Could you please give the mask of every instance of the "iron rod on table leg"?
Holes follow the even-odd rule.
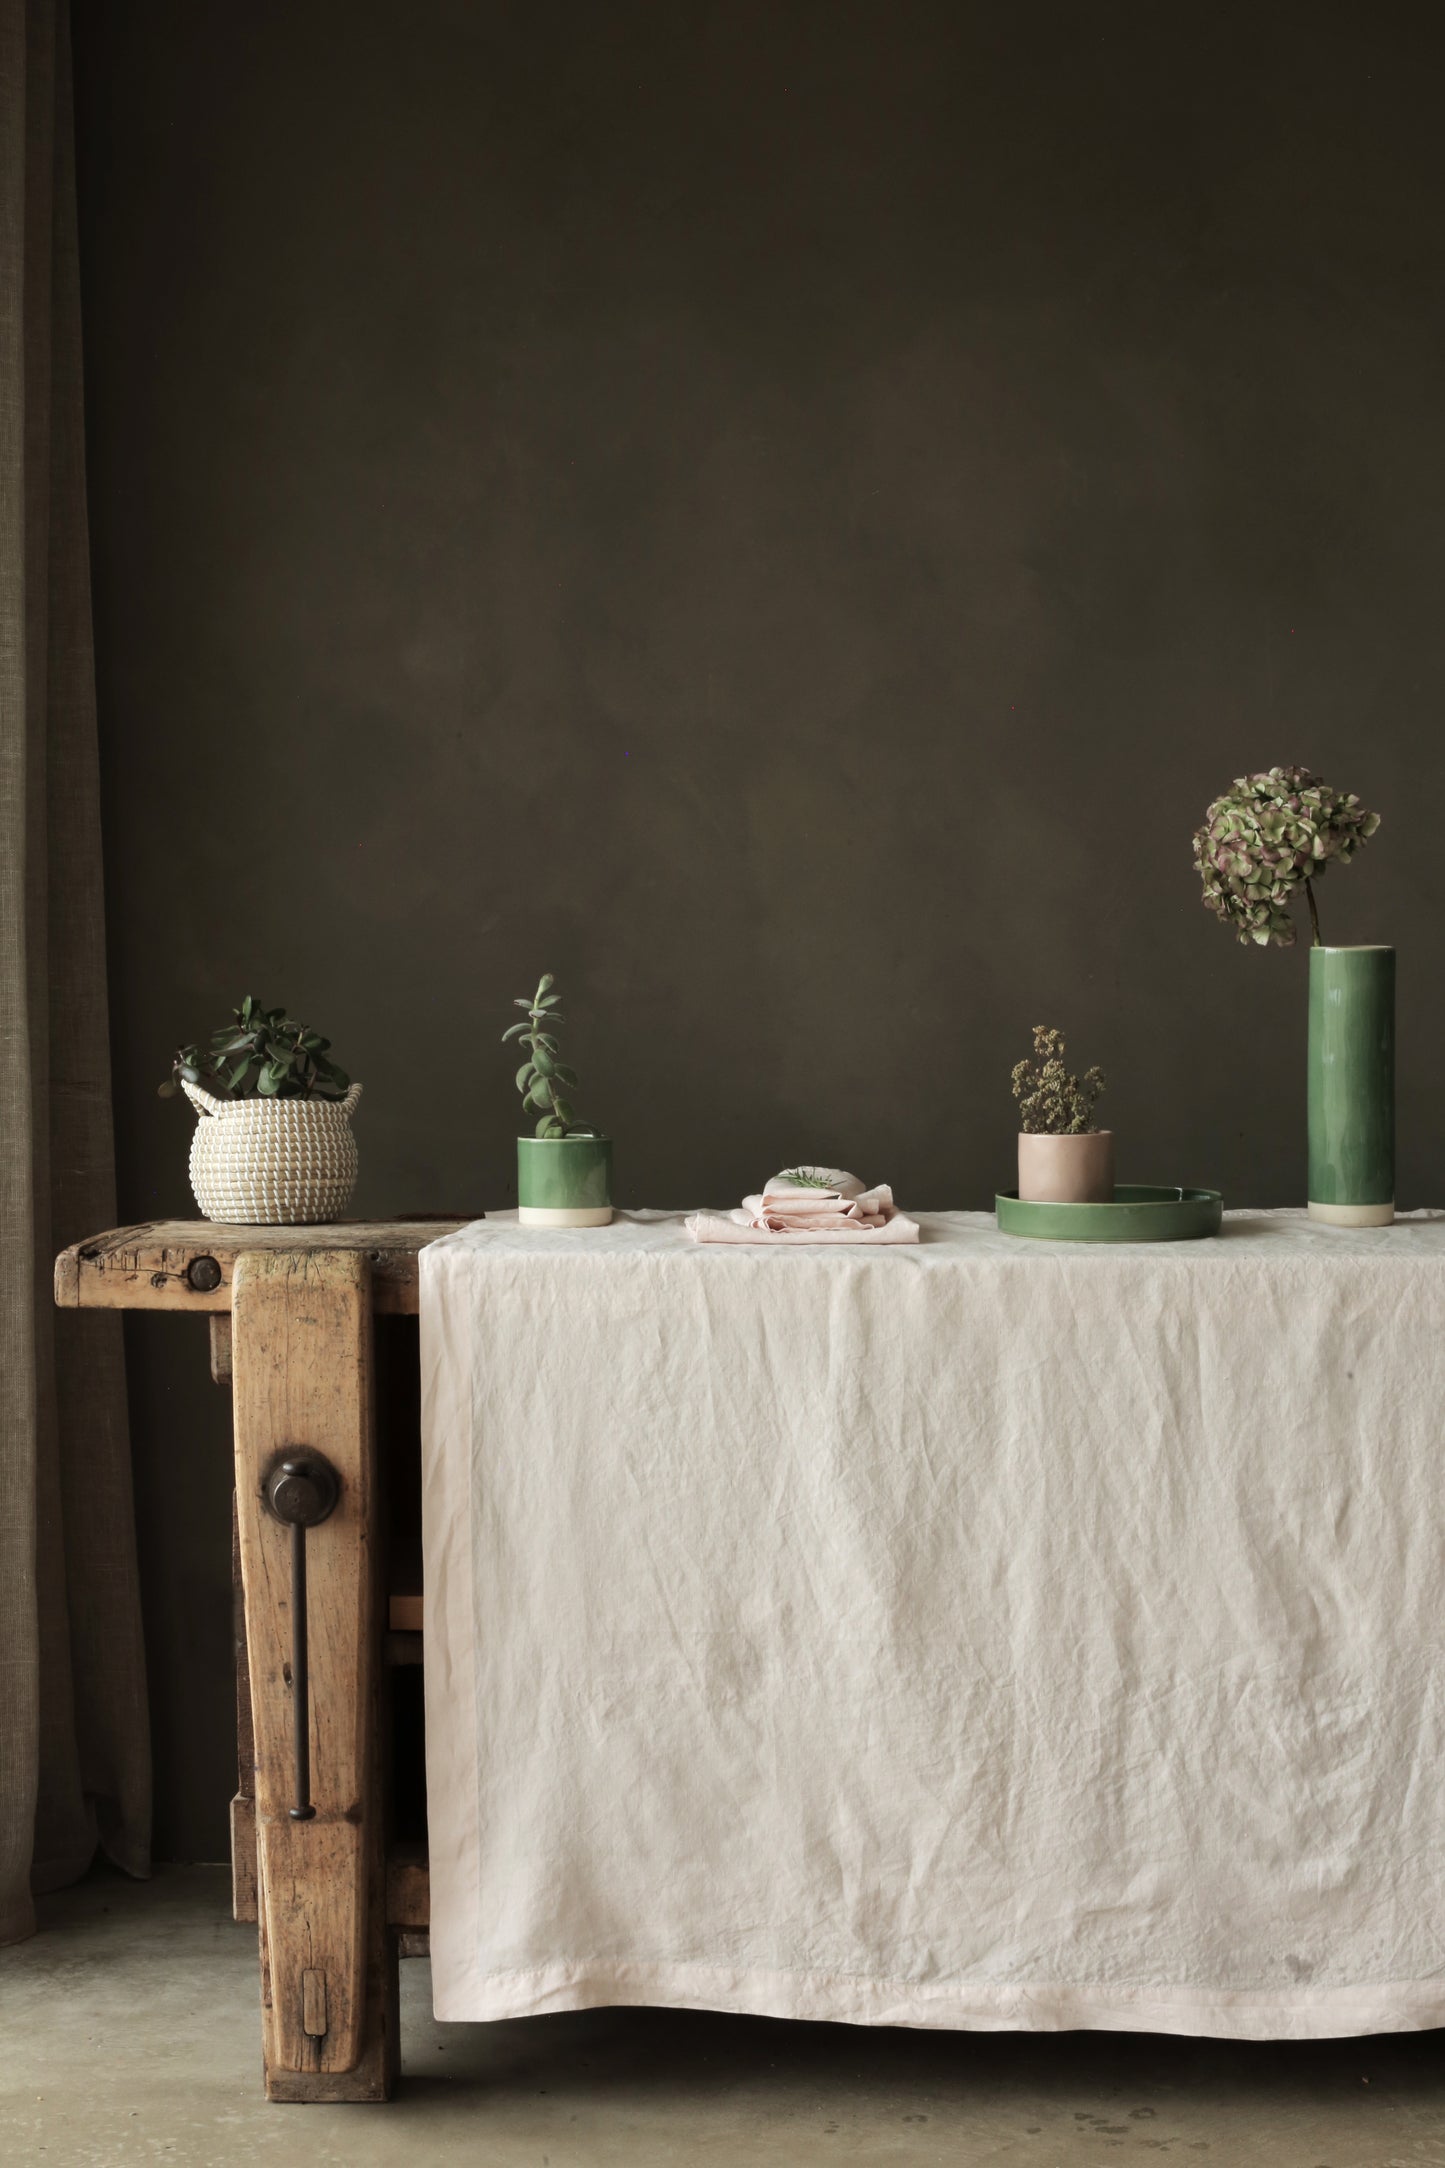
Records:
[[[294,1741],[294,1802],[288,1810],[291,1821],[305,1821],[315,1817],[311,1796],[307,1574],[306,1536],[308,1528],[319,1526],[332,1513],[341,1487],[335,1469],[322,1455],[294,1450],[274,1462],[262,1486],[268,1510],[291,1531],[291,1661],[289,1669]]]
[[[292,1599],[292,1676],[295,1758],[295,1802],[289,1810],[291,1820],[300,1821],[314,1818],[315,1809],[310,1799],[310,1755],[306,1564],[306,1525],[296,1522],[291,1527]]]

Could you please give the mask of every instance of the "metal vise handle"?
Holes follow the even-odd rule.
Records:
[[[295,1753],[294,1803],[288,1811],[293,1821],[312,1819],[316,1811],[310,1799],[310,1751],[306,1531],[326,1521],[336,1505],[341,1482],[332,1464],[322,1455],[294,1448],[274,1466],[262,1486],[265,1503],[272,1516],[291,1530],[292,1604],[292,1683]]]

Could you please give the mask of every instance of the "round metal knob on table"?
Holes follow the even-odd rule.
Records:
[[[318,1455],[299,1455],[285,1459],[268,1476],[265,1487],[266,1504],[274,1517],[290,1527],[305,1528],[314,1527],[325,1521],[335,1507],[339,1489],[337,1473],[326,1459]]]
[[[203,1256],[193,1260],[187,1269],[186,1279],[189,1285],[195,1292],[212,1292],[220,1285],[222,1277],[221,1267],[215,1257]]]

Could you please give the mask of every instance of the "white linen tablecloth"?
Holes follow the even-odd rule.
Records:
[[[622,1214],[608,1231],[529,1233],[505,1217],[462,1228],[421,1252],[425,1627],[433,1975],[439,2018],[488,2019],[600,2004],[642,2003],[937,2027],[1110,2027],[1249,2037],[1313,2036],[1445,2025],[1445,1214],[1414,1215],[1385,1230],[1321,1229],[1296,1214],[1238,1214],[1209,1242],[1107,1248],[1014,1241],[983,1214],[921,1214],[922,1244],[894,1251],[695,1246],[677,1215]]]

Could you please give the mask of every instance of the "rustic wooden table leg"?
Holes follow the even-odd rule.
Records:
[[[238,1504],[233,1490],[232,1517],[233,1638],[235,1659],[237,1741],[237,1790],[232,1799],[230,1813],[233,1915],[237,1922],[255,1923],[258,1919],[257,1861],[254,1790],[256,1757],[252,1723],[249,1666],[245,1629]],[[226,1341],[229,1350],[229,1317]]]
[[[256,1761],[255,1794],[265,2070],[268,2099],[294,2101],[382,2100],[391,2090],[397,2067],[396,1950],[385,1916],[385,1840],[378,1714],[382,1626],[372,1514],[377,1482],[372,1380],[372,1323],[368,1259],[355,1251],[245,1251],[236,1260],[232,1288],[233,1384],[237,1496]],[[341,1481],[336,1507],[305,1539],[310,1700],[310,1819],[292,1818],[296,1782],[292,1658],[292,1531],[273,1517],[262,1496],[268,1473],[299,1450],[325,1456]]]

